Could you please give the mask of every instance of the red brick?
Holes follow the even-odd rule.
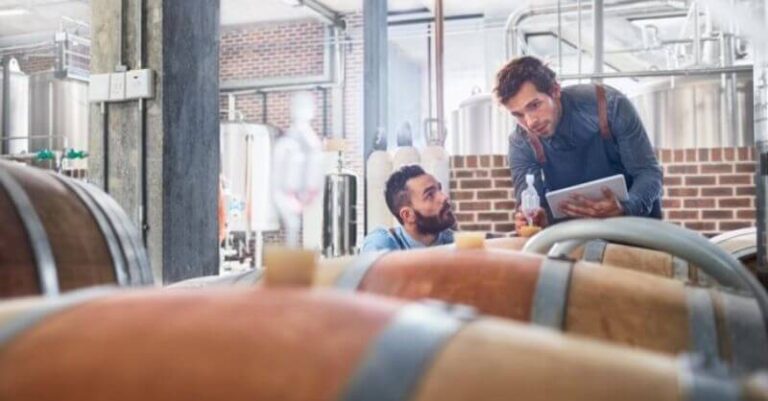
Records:
[[[477,178],[488,178],[489,176],[490,175],[488,170],[475,170],[474,172]]]
[[[697,165],[670,165],[666,167],[669,174],[695,174],[699,173]]]
[[[701,172],[704,174],[733,173],[733,165],[729,164],[705,164],[701,166]]]
[[[694,197],[699,195],[699,188],[668,188],[668,196],[673,197]]]
[[[686,209],[715,208],[715,199],[685,199],[683,204]]]
[[[455,171],[457,179],[458,178],[472,178],[474,175],[474,171],[470,170],[458,170],[456,171]]]
[[[480,164],[480,167],[487,168],[491,167],[491,157],[488,155],[482,155],[484,156],[480,156],[479,160]]]
[[[660,158],[662,163],[668,163],[672,162],[672,151],[668,149],[665,149],[660,151]]]
[[[739,196],[756,196],[756,188],[754,187],[737,187],[736,190],[736,195]]]
[[[693,186],[710,185],[716,185],[716,180],[715,176],[686,176],[685,179],[685,185],[688,186],[695,185]]]
[[[726,161],[734,161],[735,159],[735,149],[733,148],[724,148],[723,151],[723,159]]]
[[[710,188],[702,188],[701,191],[703,197],[714,197],[733,196],[733,188],[729,187],[714,187]]]
[[[490,191],[477,191],[477,198],[480,200],[506,200],[510,198],[509,191],[505,190],[494,190]]]
[[[682,185],[682,177],[671,177],[667,176],[663,178],[663,185],[666,186],[678,186]]]
[[[662,201],[662,205],[664,209],[678,209],[680,208],[682,204],[680,199],[663,199]]]
[[[477,168],[478,166],[478,160],[477,156],[473,156],[475,155],[471,156],[467,156],[465,162],[466,160],[466,167],[471,168]]]
[[[699,212],[695,210],[670,210],[668,213],[668,219],[683,220],[697,220],[699,217]]]
[[[450,158],[451,165],[449,165],[453,168],[463,168],[465,165],[463,156],[454,156]]]
[[[729,210],[702,210],[702,219],[707,220],[725,220],[733,218],[733,211]]]
[[[511,174],[510,170],[506,169],[495,169],[491,171],[491,177],[498,178],[507,178],[511,176]]]
[[[491,210],[491,203],[486,201],[487,202],[461,202],[458,206],[458,210],[463,212],[466,211],[487,211]]]
[[[739,219],[755,220],[756,218],[756,211],[754,210],[738,210],[736,216]]]
[[[451,191],[450,196],[452,201],[461,201],[470,200],[474,199],[475,193],[474,191]]]
[[[458,213],[458,212],[454,214],[456,218],[456,219],[459,223],[470,222],[474,222],[476,221],[476,217],[474,213]]]
[[[487,179],[480,180],[462,180],[460,186],[463,189],[484,189],[491,188],[492,181]]]
[[[486,232],[491,231],[491,225],[489,224],[460,224],[459,227],[460,231],[475,231]]]
[[[748,208],[752,206],[751,198],[728,198],[726,199],[719,199],[718,202],[720,208]]]
[[[741,163],[735,165],[735,172],[738,173],[756,173],[757,171],[757,167],[756,163]]]
[[[709,161],[709,149],[699,149],[698,152],[698,161],[703,162]]]
[[[494,225],[494,232],[505,233],[515,232],[515,227],[514,223],[498,223]]]
[[[458,183],[455,181],[450,181],[449,185],[450,187],[449,189],[453,190],[458,188]]]
[[[698,231],[712,231],[716,230],[716,222],[684,222],[684,227],[690,229]]]
[[[478,221],[484,222],[488,221],[497,222],[506,222],[510,220],[510,213],[496,212],[491,213],[478,213]]]
[[[741,229],[755,226],[752,221],[730,221],[728,222],[719,222],[719,229],[722,231],[728,231]]]
[[[726,175],[722,176],[719,176],[719,181],[720,185],[748,184],[752,184],[752,177],[748,175]]]
[[[505,156],[501,155],[494,155],[493,158],[493,167],[506,167],[507,165],[507,159]]]
[[[738,160],[745,161],[750,160],[750,153],[748,148],[738,148],[737,150]]]
[[[513,184],[511,179],[505,180],[498,179],[494,180],[494,187],[497,188],[513,188]]]
[[[715,162],[718,162],[723,160],[723,153],[722,149],[718,148],[716,149],[711,149],[711,160]]]
[[[512,200],[510,201],[502,201],[494,202],[494,210],[515,210],[516,208],[516,201]]]
[[[684,150],[678,149],[673,151],[673,161],[676,162],[684,162],[685,160],[685,154]]]
[[[686,149],[685,152],[685,160],[688,162],[697,161],[697,151],[694,149]]]

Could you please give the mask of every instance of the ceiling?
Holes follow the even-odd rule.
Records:
[[[0,16],[0,44],[7,45],[17,38],[19,42],[28,42],[30,37],[48,35],[58,29],[63,17],[89,22],[91,13],[89,0],[0,0],[0,11],[20,7],[29,11],[25,15]],[[303,7],[291,7],[286,0],[221,0],[221,20],[223,26],[256,23],[269,21],[312,18],[315,14]],[[507,13],[515,7],[519,7],[521,3],[507,0],[444,0],[445,16],[467,14],[482,14],[491,15]],[[434,9],[434,0],[388,0],[389,10],[393,12],[423,9]],[[318,0],[330,8],[341,13],[362,12],[363,0]]]

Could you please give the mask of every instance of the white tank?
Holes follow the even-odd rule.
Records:
[[[10,137],[15,138],[9,141],[8,149],[10,154],[28,153],[29,149],[29,127],[30,123],[29,104],[30,100],[29,91],[29,77],[20,70],[18,63],[16,59],[9,60],[10,78],[10,133],[3,134],[3,138]],[[2,93],[2,88],[5,84],[2,79],[2,73],[0,73],[0,93]],[[0,112],[0,131],[2,131],[2,113]],[[0,97],[0,110],[2,110],[3,100],[1,94]]]
[[[396,149],[393,154],[392,159],[392,171],[395,171],[401,167],[406,165],[417,164],[421,164],[421,157],[417,149],[411,146],[404,146]]]
[[[435,177],[441,184],[444,192],[448,193],[450,189],[450,179],[449,156],[446,150],[442,146],[434,145],[430,145],[422,149],[421,154],[421,165],[425,171]]]
[[[277,129],[268,125],[241,123],[222,123],[221,130],[222,173],[224,185],[228,231],[232,232],[253,231],[277,231],[280,227],[278,217],[272,201],[271,192],[272,149]]]
[[[393,170],[393,164],[391,156],[387,151],[381,150],[375,150],[370,155],[366,163],[366,204],[367,202],[366,213],[367,229],[366,234],[370,232],[375,228],[383,226],[387,227],[391,226],[393,218],[388,208],[384,197],[385,185],[386,181]]]
[[[459,108],[451,114],[452,132],[449,139],[451,154],[457,155],[507,154],[508,149],[508,137],[516,125],[513,118],[502,107],[498,105],[493,95],[475,90],[470,97],[461,102]]]

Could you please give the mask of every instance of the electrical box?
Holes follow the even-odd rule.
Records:
[[[143,69],[139,70],[133,70],[125,72],[126,78],[126,82],[125,99],[145,99],[153,97],[154,82],[153,75],[153,71],[149,69]]]
[[[109,101],[110,89],[110,74],[91,74],[88,91],[89,101],[90,102],[96,103]]]
[[[110,73],[109,98],[110,101],[118,101],[125,100],[126,88],[126,75],[123,71],[118,73]]]

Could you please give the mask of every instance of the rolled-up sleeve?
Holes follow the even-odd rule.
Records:
[[[611,131],[616,138],[622,163],[633,180],[627,201],[622,202],[626,215],[639,216],[646,216],[650,215],[655,201],[661,197],[662,189],[663,173],[644,127],[634,107],[624,95],[617,92],[612,110]]]

